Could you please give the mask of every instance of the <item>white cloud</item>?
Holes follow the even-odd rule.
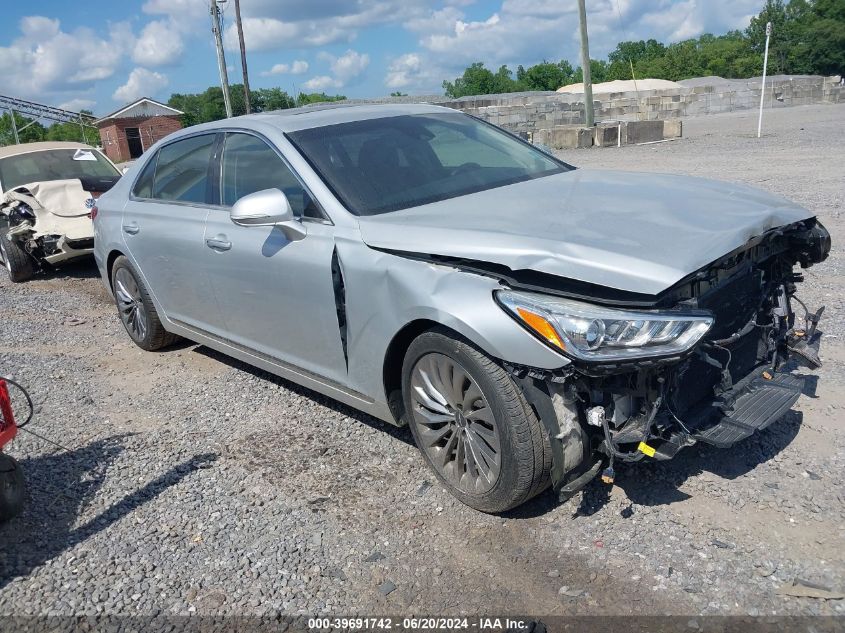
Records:
[[[275,50],[286,48],[300,48],[304,46],[322,46],[339,41],[352,39],[354,34],[337,27],[315,22],[286,22],[275,18],[259,17],[259,18],[243,18],[244,39],[248,50],[255,51]],[[231,50],[237,49],[239,45],[235,25],[230,25],[225,29],[224,38],[226,47]]]
[[[334,56],[328,53],[322,52],[318,54],[318,58],[328,63],[333,74],[332,76],[326,75],[315,76],[302,84],[307,90],[322,91],[329,88],[340,88],[357,81],[371,62],[368,54],[362,54],[349,48],[342,56]]]
[[[167,86],[169,82],[167,77],[160,73],[141,68],[134,68],[130,74],[126,83],[115,90],[113,97],[114,101],[125,102],[131,102],[145,96],[151,97]]]
[[[269,71],[261,72],[262,76],[268,76],[286,74],[302,74],[308,71],[309,67],[308,62],[303,60],[296,60],[290,64],[286,63],[275,64]]]
[[[385,85],[390,88],[402,88],[419,82],[421,71],[423,67],[422,60],[419,54],[415,53],[409,53],[401,56],[391,62],[385,79]]]
[[[60,21],[41,16],[27,16],[20,21],[20,36],[7,46],[0,46],[0,93],[9,94],[38,101],[54,102],[83,97],[97,82],[110,78],[115,72],[134,40],[131,29],[127,23],[113,23],[98,32],[84,26],[68,32],[62,30]]]
[[[338,81],[343,85],[356,78],[362,74],[369,64],[370,58],[368,54],[362,54],[350,49],[344,55],[332,59],[331,64],[331,69]]]
[[[184,44],[181,33],[170,21],[156,20],[147,24],[143,29],[134,46],[132,58],[135,63],[144,66],[160,66],[177,64],[184,51]]]
[[[304,82],[303,87],[308,90],[321,92],[329,88],[338,88],[342,85],[335,79],[326,75],[317,76]]]
[[[77,98],[61,103],[56,107],[73,112],[77,112],[83,110],[90,110],[97,104],[93,100],[81,98]]]

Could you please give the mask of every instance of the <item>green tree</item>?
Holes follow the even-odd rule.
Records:
[[[606,81],[608,77],[608,63],[603,60],[590,59],[590,69],[591,81],[594,83],[600,83]],[[573,83],[583,83],[583,71],[580,65],[576,70],[573,77]]]
[[[317,93],[302,93],[300,92],[296,100],[296,104],[300,106],[318,103],[326,103],[346,100],[346,96],[342,95],[337,95],[331,96],[323,92]]]
[[[565,85],[572,83],[575,73],[571,64],[565,60],[555,63],[544,61],[527,69],[520,65],[517,70],[516,76],[519,90],[542,91],[553,91]]]
[[[512,73],[506,66],[502,65],[495,74],[484,66],[483,62],[475,62],[465,70],[461,77],[456,78],[454,82],[444,81],[443,85],[446,95],[455,98],[472,95],[493,94],[512,92],[519,90],[518,84],[513,78]]]
[[[38,142],[46,139],[46,128],[39,122],[32,123],[33,119],[15,113],[15,124],[18,130],[18,136],[21,143]],[[3,112],[0,116],[0,146],[14,144],[15,142],[11,116],[9,112]]]

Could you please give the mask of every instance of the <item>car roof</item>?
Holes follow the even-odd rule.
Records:
[[[61,142],[55,141],[51,142],[39,142],[19,144],[0,147],[0,159],[12,156],[20,155],[33,152],[63,149],[87,149],[94,150],[95,148],[85,144],[77,142]]]
[[[453,112],[457,111],[445,107],[423,104],[357,104],[329,103],[251,114],[217,121],[185,129],[191,131],[207,130],[235,126],[248,126],[252,123],[268,124],[284,132],[289,132],[362,120],[408,115]]]

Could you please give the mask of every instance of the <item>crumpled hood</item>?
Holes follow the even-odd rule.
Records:
[[[771,229],[813,217],[810,212],[785,199],[745,185],[674,175],[581,169],[391,213],[358,218],[364,243],[375,248],[470,259],[507,266],[512,270],[533,270],[630,292],[655,295],[699,269]]]
[[[90,212],[90,207],[85,204],[91,199],[91,194],[84,189],[79,179],[69,179],[29,183],[8,191],[4,197],[4,202],[11,202],[15,200],[26,201],[31,207],[33,201],[42,209],[56,216],[69,218],[85,216]],[[22,192],[22,190],[28,191],[30,195]]]
[[[93,225],[89,216],[90,208],[91,194],[84,190],[80,180],[72,180],[45,181],[26,184],[6,192],[0,203],[0,208],[9,209],[22,203],[30,207],[36,218],[33,232],[34,238],[46,235],[61,235],[73,240],[93,238]]]

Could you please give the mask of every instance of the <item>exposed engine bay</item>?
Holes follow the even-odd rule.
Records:
[[[614,463],[639,461],[645,458],[670,459],[682,448],[701,442],[727,448],[781,418],[797,400],[804,387],[804,379],[795,370],[798,366],[814,370],[820,368],[819,346],[822,333],[818,327],[824,308],[812,309],[799,300],[798,289],[804,277],[795,267],[806,268],[827,258],[830,250],[830,233],[814,218],[767,232],[735,252],[694,273],[657,297],[615,297],[629,307],[699,310],[713,316],[712,326],[700,342],[682,354],[608,362],[575,362],[556,375],[520,367],[510,368],[549,432],[554,458],[552,480],[561,498],[568,498],[603,470],[602,479],[611,484],[614,478]],[[564,286],[552,290],[565,295]],[[520,285],[513,278],[508,285]]]

